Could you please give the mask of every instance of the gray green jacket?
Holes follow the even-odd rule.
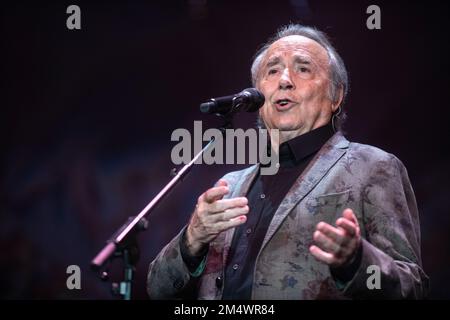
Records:
[[[426,296],[428,289],[428,279],[421,266],[420,247],[420,228],[416,200],[405,168],[399,159],[393,155],[371,146],[349,142],[339,131],[323,146],[291,188],[274,215],[258,255],[255,267],[252,294],[252,299],[311,299],[380,298],[384,299],[421,298]],[[180,254],[180,241],[183,230],[169,243],[150,264],[148,275],[147,290],[151,299],[220,299],[222,292],[215,279],[223,276],[234,228],[220,234],[210,245],[203,274],[195,278],[189,271]],[[352,208],[359,221],[363,238],[361,263],[352,280],[344,284],[337,282],[331,274],[329,266],[316,260],[309,252],[309,247],[313,242],[312,236],[318,222],[323,221],[333,224],[345,208]],[[257,165],[247,169],[227,174],[223,179],[227,180],[231,190],[228,197],[245,196],[259,169]],[[380,289],[369,289],[367,282],[372,282],[373,270],[367,268],[372,265],[379,267],[381,277]]]

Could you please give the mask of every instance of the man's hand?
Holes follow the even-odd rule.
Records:
[[[348,208],[343,211],[343,216],[335,221],[337,228],[330,225],[324,222],[319,222],[313,235],[316,245],[312,245],[309,249],[312,255],[318,260],[325,263],[334,268],[346,266],[350,264],[355,256],[361,244],[361,237],[360,228],[356,217],[351,209]]]
[[[229,199],[222,199],[229,191],[226,180],[220,180],[217,186],[209,189],[198,198],[197,204],[186,231],[186,245],[192,255],[197,255],[201,250],[205,246],[217,237],[221,232],[237,226],[246,222],[246,214],[249,212],[248,201],[246,197],[242,197]]]

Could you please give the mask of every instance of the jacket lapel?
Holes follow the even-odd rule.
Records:
[[[295,206],[319,183],[324,176],[336,163],[345,153],[347,148],[348,148],[349,142],[340,132],[336,132],[322,147],[290,189],[278,208],[273,217],[266,234],[262,245],[260,251],[261,252],[283,221]]]
[[[259,164],[256,165],[252,166],[245,170],[242,176],[240,177],[239,182],[240,184],[236,186],[236,188],[231,197],[241,197],[246,195],[252,183],[256,176],[259,171]],[[225,266],[229,251],[234,234],[235,228],[232,228],[225,232],[224,248],[223,257],[223,265]]]

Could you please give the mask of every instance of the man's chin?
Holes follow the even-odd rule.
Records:
[[[288,132],[297,131],[302,128],[300,127],[302,126],[291,124],[293,123],[287,123],[279,122],[281,123],[276,123],[274,124],[274,128],[279,130],[281,132]]]
[[[287,119],[287,121],[274,121],[265,126],[268,129],[275,129],[279,130],[280,134],[282,132],[295,132],[301,130],[302,130],[302,125],[295,123],[292,122],[291,119]]]

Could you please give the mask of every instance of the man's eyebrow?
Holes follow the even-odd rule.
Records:
[[[268,68],[269,68],[280,63],[280,61],[281,61],[279,57],[272,57],[274,58],[270,58],[267,63],[265,67]]]
[[[307,64],[311,64],[311,60],[309,58],[302,56],[296,56],[294,60],[296,63]]]

